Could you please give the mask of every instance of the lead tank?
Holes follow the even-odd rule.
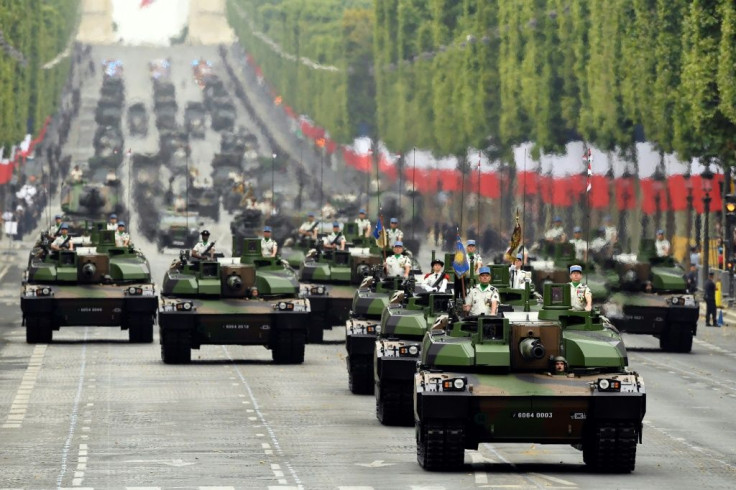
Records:
[[[628,357],[619,333],[598,312],[571,311],[569,284],[545,284],[543,308],[537,312],[505,312],[497,316],[470,317],[454,322],[441,316],[424,338],[419,368],[414,379],[414,410],[418,463],[427,470],[458,470],[463,466],[465,449],[477,449],[480,443],[570,444],[583,451],[583,461],[595,471],[619,473],[634,471],[637,444],[641,442],[643,418],[646,410],[646,395],[643,378],[628,367]]]

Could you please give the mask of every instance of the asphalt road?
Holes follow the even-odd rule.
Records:
[[[457,473],[427,473],[417,465],[414,429],[382,427],[376,419],[374,398],[349,394],[345,364],[344,329],[337,327],[326,333],[327,344],[307,346],[304,365],[276,366],[266,348],[206,346],[194,352],[192,365],[174,366],[161,363],[158,336],[148,345],[127,344],[127,333],[114,328],[62,328],[50,345],[26,345],[18,303],[18,287],[30,242],[18,248],[0,248],[0,488],[290,488],[364,490],[373,489],[548,488],[732,488],[736,479],[736,384],[736,327],[700,328],[691,354],[664,354],[654,338],[626,336],[630,365],[645,376],[649,408],[635,472],[630,475],[591,474],[582,463],[582,454],[572,447],[519,444],[483,444],[479,451],[466,451],[466,466]],[[146,63],[161,54],[153,48],[130,49],[110,47],[94,49],[94,60],[113,55],[124,59],[128,103],[152,98]],[[75,124],[66,150],[82,158],[90,151],[94,125],[92,113],[101,80],[94,78],[83,89],[83,113]],[[190,80],[189,62],[199,56],[210,56],[213,48],[185,48],[171,53],[181,112],[187,100],[200,100],[199,89]],[[177,251],[158,254],[154,245],[140,242],[134,239],[149,257],[155,278],[159,281]],[[204,141],[193,143],[193,162],[208,174],[208,156],[220,142],[212,131]],[[217,243],[230,243],[227,218],[218,223],[206,223]],[[125,140],[134,151],[152,150],[157,138],[154,130],[146,140]],[[256,129],[240,109],[240,124]],[[134,208],[133,222],[146,216]]]

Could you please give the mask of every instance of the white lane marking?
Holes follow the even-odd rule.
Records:
[[[637,353],[636,356],[646,361],[650,364],[661,368],[665,368],[667,373],[677,376],[681,376],[684,372],[695,378],[707,384],[714,385],[728,391],[736,392],[736,387],[730,382],[726,383],[718,381],[714,376],[697,374],[699,373],[693,371],[692,368],[684,369],[660,362],[651,357]]]
[[[238,365],[233,364],[235,372],[248,394],[254,410],[262,425],[268,433],[278,456],[283,457],[283,451],[277,438],[275,432],[261,411],[259,405],[251,388],[241,371]],[[298,488],[302,489],[302,482],[288,461],[284,463],[292,477]],[[233,363],[233,359],[226,346],[222,346],[223,351],[229,360]],[[257,434],[257,436],[263,436],[263,434]],[[284,479],[283,484],[288,483]],[[280,485],[283,482],[279,481]]]
[[[79,374],[79,380],[76,394],[72,409],[70,425],[68,435],[63,447],[62,454],[61,468],[60,473],[57,479],[57,488],[60,488],[63,479],[66,472],[68,455],[71,446],[71,442],[75,431],[82,392],[85,379],[86,359],[86,355],[89,327],[85,327],[84,340],[81,355],[82,359]],[[73,486],[76,486],[73,481]]]
[[[650,421],[644,420],[643,424],[647,427],[656,431],[668,438],[681,444],[692,451],[700,453],[706,456],[708,460],[717,462],[733,470],[736,469],[736,465],[730,463],[725,459],[723,455],[711,449],[705,449],[691,443],[684,438],[671,435],[668,430],[654,425]]]
[[[571,482],[558,478],[543,474],[537,473],[530,473],[530,475],[546,480],[562,485],[573,487],[577,487],[576,483]]]
[[[235,487],[229,486],[201,486],[197,488],[200,490],[234,490]]]
[[[494,448],[492,444],[483,444],[483,447],[491,451],[496,458],[515,469],[517,469],[516,465],[512,462],[507,459],[502,455]],[[524,474],[519,475],[531,485],[538,488],[543,488],[543,486],[534,481]]]
[[[488,484],[488,478],[486,472],[482,471],[474,471],[475,484]],[[470,455],[473,463],[484,463],[485,459],[482,455],[477,452],[472,452]]]
[[[47,346],[46,344],[40,344],[35,346],[29,360],[28,365],[23,375],[5,422],[1,428],[20,428],[27,412],[30,396],[40,371]]]

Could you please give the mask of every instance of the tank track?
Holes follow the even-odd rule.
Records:
[[[598,424],[592,429],[583,446],[583,457],[585,464],[591,467],[594,471],[605,473],[630,473],[635,469],[636,449],[638,438],[636,424],[632,422],[622,422],[620,423],[604,423]]]
[[[417,456],[418,462],[425,470],[434,471],[454,471],[462,468],[464,461],[464,443],[465,429],[463,423],[456,421],[430,421],[425,423],[419,422],[417,426]]]
[[[372,357],[364,355],[353,355],[347,357],[349,381],[349,389],[354,394],[374,394],[374,381]]]
[[[298,364],[303,363],[306,339],[305,333],[297,331],[277,331],[275,340],[272,346],[272,358],[275,363],[282,364]]]
[[[660,335],[660,347],[663,351],[668,352],[688,353],[692,351],[693,334],[690,325],[682,324],[669,324]]]
[[[189,332],[169,332],[161,337],[161,356],[164,363],[169,364],[185,364],[191,362],[191,340]]]
[[[413,409],[413,383],[393,383],[383,382],[375,389],[379,390],[380,396],[376,396],[376,415],[378,419],[383,425],[404,426],[412,426],[414,422]]]

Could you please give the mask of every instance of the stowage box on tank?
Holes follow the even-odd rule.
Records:
[[[627,367],[627,354],[620,336],[597,312],[570,311],[570,286],[566,284],[546,284],[544,294],[544,308],[538,312],[511,312],[496,316],[469,317],[444,328],[432,330],[425,335],[420,362],[414,385],[415,395],[414,403],[418,463],[427,470],[459,469],[463,464],[465,449],[476,449],[482,442],[569,444],[582,449],[584,462],[596,471],[626,473],[634,470],[637,443],[641,442],[642,423],[646,408],[646,395],[642,377]]]

